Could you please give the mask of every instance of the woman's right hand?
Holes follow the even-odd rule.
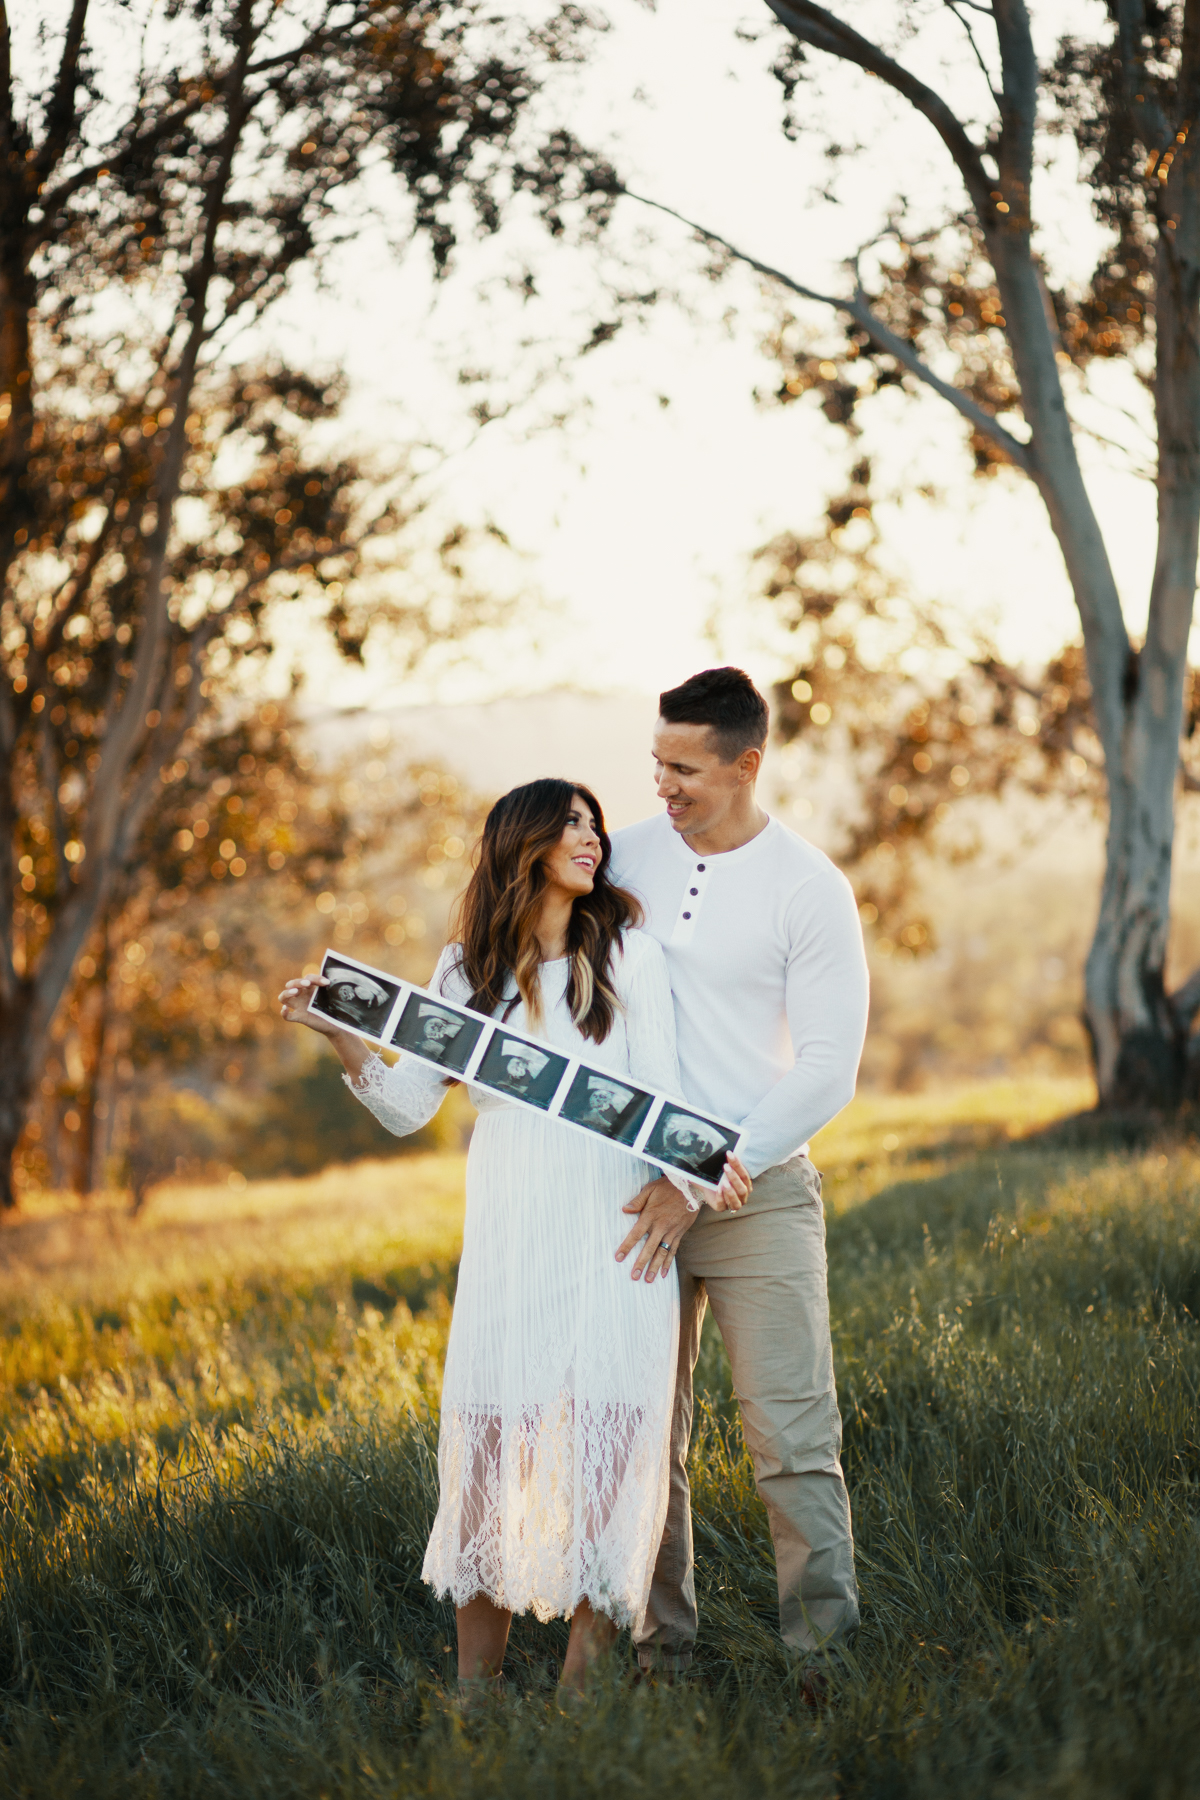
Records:
[[[726,1159],[715,1199],[709,1203],[718,1211],[739,1211],[750,1195],[752,1183],[749,1173],[739,1158],[731,1154]]]
[[[302,1024],[322,1035],[333,1037],[340,1035],[341,1029],[336,1022],[319,1013],[311,1010],[311,999],[316,989],[329,984],[328,979],[318,975],[301,975],[289,979],[278,997],[281,1004],[281,1016],[286,1022]]]
[[[279,995],[282,1018],[287,1022],[304,1025],[329,1039],[347,1072],[356,1084],[360,1082],[364,1065],[374,1053],[371,1047],[356,1035],[320,1013],[311,1010],[311,999],[316,989],[329,984],[327,979],[319,975],[304,975],[290,978]]]

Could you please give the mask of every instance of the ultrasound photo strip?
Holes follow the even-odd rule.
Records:
[[[739,1152],[741,1128],[612,1072],[527,1037],[503,1024],[332,949],[324,954],[321,971],[331,985],[313,991],[312,1008],[369,1042],[409,1053],[444,1070],[448,1076],[482,1087],[594,1138],[598,1136],[638,1158],[679,1172],[702,1187],[717,1187],[727,1154]]]

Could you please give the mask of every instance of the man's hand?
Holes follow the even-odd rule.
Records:
[[[641,1248],[631,1272],[631,1278],[636,1281],[644,1275],[647,1283],[670,1269],[682,1237],[698,1217],[698,1212],[689,1210],[686,1198],[666,1177],[660,1177],[642,1188],[623,1208],[624,1212],[637,1215],[636,1222],[616,1252],[616,1260],[620,1262],[641,1243]]]

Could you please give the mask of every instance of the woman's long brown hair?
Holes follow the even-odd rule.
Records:
[[[623,928],[641,924],[642,912],[635,898],[608,879],[611,846],[599,804],[588,788],[565,780],[543,779],[513,789],[494,804],[485,822],[475,870],[458,907],[459,964],[471,987],[469,1006],[491,1016],[502,1003],[509,1002],[506,1018],[520,997],[532,1022],[541,1022],[540,949],[535,929],[548,881],[543,859],[559,843],[577,795],[590,807],[602,855],[590,893],[577,896],[572,907],[567,936],[569,1010],[583,1036],[600,1044],[610,1033],[619,1004],[612,980],[612,957]],[[510,981],[515,981],[518,995],[511,995]]]

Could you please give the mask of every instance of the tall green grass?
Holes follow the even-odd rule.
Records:
[[[835,1703],[814,1717],[776,1637],[773,1564],[718,1337],[706,1330],[700,1373],[706,1396],[693,1448],[702,1635],[693,1680],[680,1688],[636,1686],[622,1652],[581,1712],[559,1712],[553,1685],[565,1631],[517,1622],[508,1660],[509,1692],[487,1713],[463,1722],[451,1702],[453,1618],[421,1585],[418,1572],[435,1499],[435,1394],[449,1306],[427,1275],[409,1288],[393,1241],[287,1275],[227,1272],[127,1303],[84,1296],[24,1317],[11,1295],[0,1367],[7,1371],[0,1686],[0,1791],[33,1797],[499,1795],[944,1796],[1164,1797],[1200,1793],[1200,1155],[1185,1141],[1126,1151],[1038,1136],[1011,1142],[1005,1121],[968,1106],[962,1119],[856,1115],[826,1141],[831,1298],[864,1608],[863,1632],[832,1674]]]

